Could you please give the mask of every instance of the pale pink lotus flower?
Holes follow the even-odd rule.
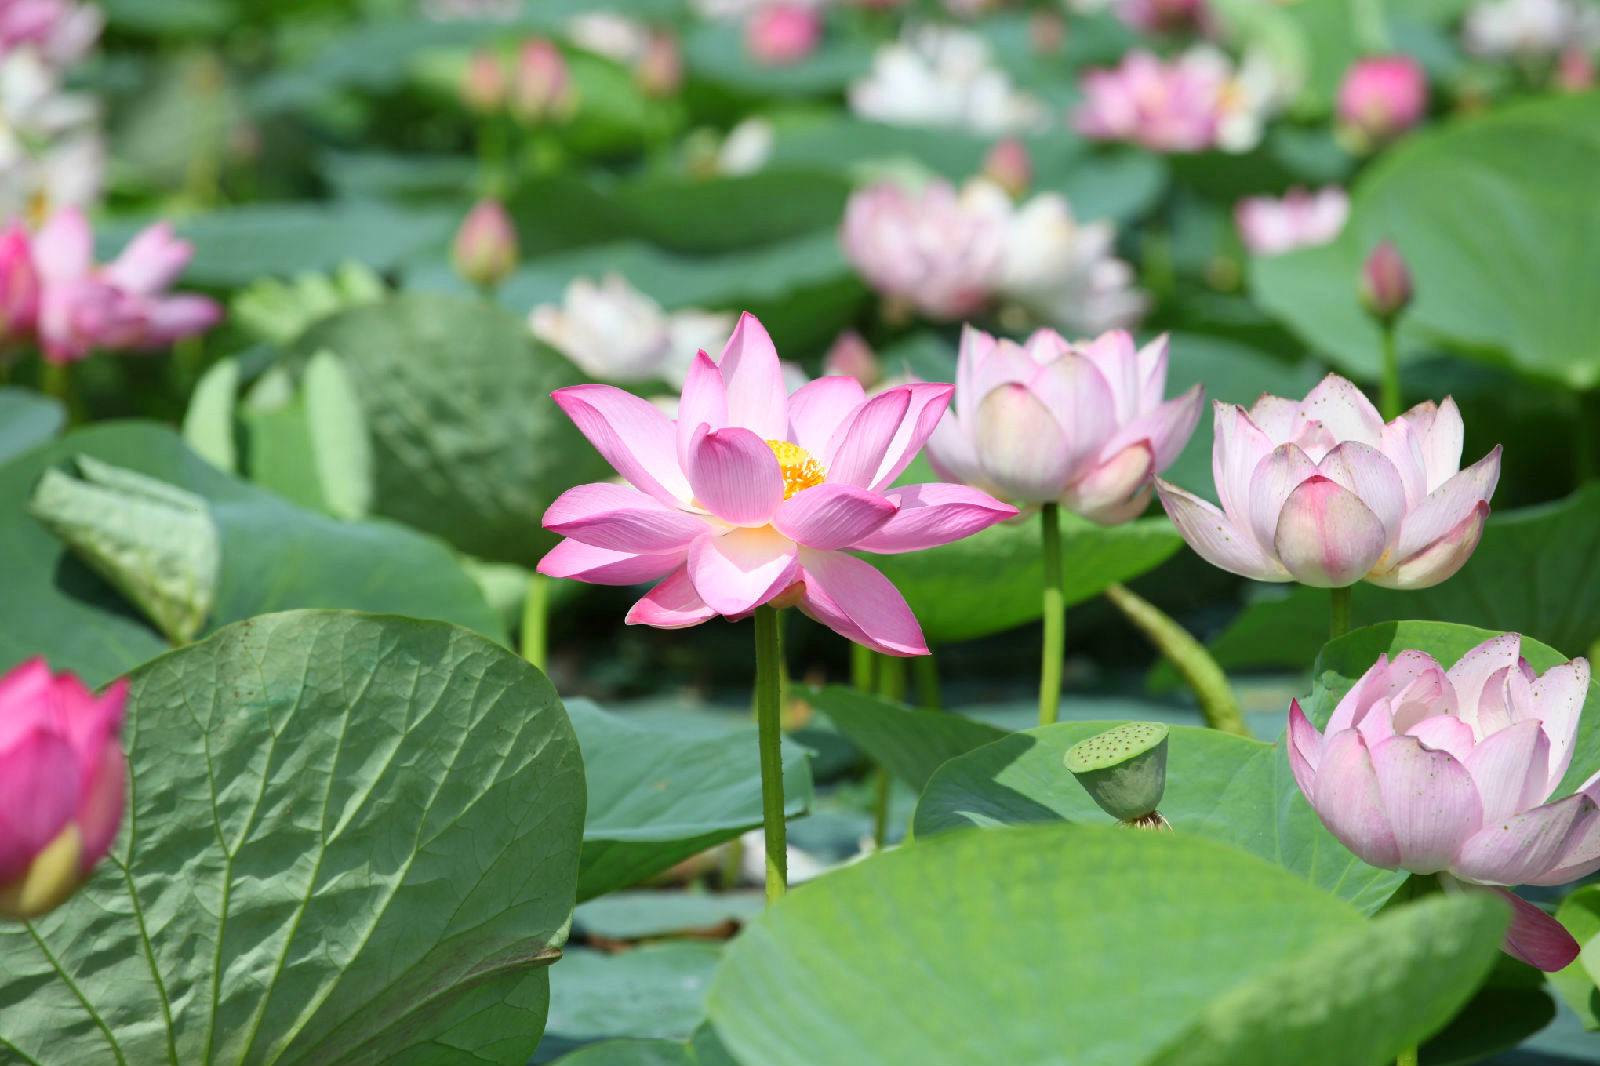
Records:
[[[681,89],[684,77],[684,63],[681,44],[676,34],[667,30],[658,30],[649,34],[645,47],[634,67],[634,81],[642,92],[653,98],[667,98],[675,95]]]
[[[126,762],[118,740],[128,683],[117,680],[98,698],[69,672],[53,676],[43,660],[34,658],[16,667],[0,679],[0,916],[18,920],[34,919],[57,906],[79,887],[110,848],[120,824],[125,800]]]
[[[850,85],[848,103],[857,117],[893,125],[960,128],[983,134],[995,135],[1035,130],[1048,125],[1048,116],[1040,100],[1015,88],[1009,75],[995,63],[986,39],[970,31],[956,27],[925,25],[908,30],[901,39],[881,46],[874,55],[871,72]]]
[[[69,66],[83,59],[97,41],[105,20],[99,6],[64,0],[5,0],[0,6],[0,58],[17,48],[31,48],[53,67]]]
[[[1143,49],[1127,53],[1118,67],[1087,71],[1080,83],[1083,99],[1072,116],[1076,131],[1091,139],[1132,142],[1159,152],[1246,151],[1258,144],[1266,118],[1293,95],[1293,87],[1285,84],[1281,72],[1264,52],[1251,52],[1237,65],[1216,47],[1198,44],[1168,62]]]
[[[771,66],[787,65],[799,62],[812,54],[821,43],[823,28],[822,16],[817,9],[807,4],[779,2],[762,7],[749,16],[745,28],[745,50],[759,64]]]
[[[1156,484],[1165,510],[1191,547],[1214,566],[1255,580],[1340,588],[1363,580],[1389,588],[1414,589],[1434,586],[1456,573],[1476,548],[1500,472],[1500,446],[1464,471],[1460,469],[1464,425],[1453,399],[1420,404],[1386,425],[1359,387],[1331,373],[1302,402],[1264,394],[1251,409],[1219,402],[1214,404],[1213,474],[1222,509],[1160,479]]]
[[[192,257],[192,246],[174,235],[170,223],[158,222],[139,232],[115,260],[102,266],[94,263],[92,230],[82,212],[74,208],[56,213],[33,238],[33,253],[40,284],[37,338],[46,360],[69,363],[86,357],[93,349],[128,350],[163,348],[178,339],[209,329],[221,319],[221,307],[207,296],[165,293]]]
[[[1520,636],[1506,633],[1479,644],[1447,671],[1420,650],[1380,657],[1340,701],[1320,734],[1294,701],[1289,712],[1288,756],[1297,785],[1330,831],[1365,863],[1422,875],[1436,874],[1447,891],[1492,891],[1512,905],[1513,919],[1503,947],[1512,956],[1548,972],[1564,968],[1578,954],[1579,946],[1558,922],[1500,886],[1566,884],[1600,869],[1600,774],[1573,794],[1551,801],[1571,762],[1578,723],[1590,686],[1590,665],[1581,657],[1537,675],[1520,655]]]
[[[470,56],[463,71],[459,89],[459,95],[465,109],[480,115],[493,114],[505,106],[510,88],[505,66],[500,57],[492,49],[480,49]]]
[[[647,401],[608,385],[581,385],[555,391],[556,401],[629,484],[583,484],[563,494],[544,515],[544,526],[566,538],[539,562],[539,573],[600,584],[626,585],[660,580],[628,613],[627,623],[678,629],[717,617],[744,618],[760,605],[794,606],[844,637],[889,655],[918,655],[928,651],[919,626],[900,594],[878,570],[848,552],[900,553],[934,547],[970,535],[1015,514],[1015,509],[967,486],[943,484],[890,487],[921,448],[948,404],[952,386],[919,383],[888,390],[869,400],[859,383],[847,377],[821,377],[788,394],[773,343],[758,320],[746,313],[716,361],[699,352],[685,382],[675,422]]]
[[[34,263],[30,237],[26,228],[19,220],[13,220],[0,235],[0,352],[31,337],[36,326],[40,291],[40,280]]]
[[[1239,201],[1235,208],[1235,222],[1246,248],[1254,255],[1276,255],[1299,249],[1325,245],[1338,237],[1348,219],[1350,208],[1349,197],[1341,187],[1329,186],[1315,192],[1293,187],[1280,199],[1268,196],[1249,197]]]
[[[658,379],[681,386],[690,366],[689,354],[724,339],[734,324],[733,315],[690,308],[669,312],[618,274],[609,273],[596,282],[586,277],[574,278],[565,289],[561,303],[536,305],[529,314],[529,325],[536,337],[555,348],[588,374],[612,382],[631,382]]]
[[[1422,66],[1414,59],[1404,54],[1360,59],[1348,69],[1338,91],[1337,114],[1342,131],[1362,148],[1370,148],[1390,140],[1414,126],[1425,116],[1427,102],[1427,81]]]
[[[478,202],[463,221],[452,244],[452,260],[461,276],[476,286],[493,286],[498,284],[515,269],[518,253],[518,241],[515,226],[502,204],[498,200],[486,199]]]
[[[1070,344],[1054,331],[1040,329],[1022,345],[969,327],[964,330],[959,352],[954,403],[928,441],[929,458],[938,475],[978,487],[1003,499],[1030,504],[1056,503],[1102,525],[1136,518],[1149,503],[1154,477],[1176,459],[1195,428],[1204,396],[1200,385],[1171,400],[1164,399],[1169,346],[1165,335],[1138,349],[1129,334],[1117,329],[1088,342]]]
[[[536,124],[568,117],[577,103],[565,58],[558,47],[547,39],[535,38],[523,43],[519,50],[509,100],[510,111],[521,123]]]

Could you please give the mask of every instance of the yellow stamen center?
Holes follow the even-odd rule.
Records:
[[[784,484],[784,498],[788,499],[800,492],[823,483],[826,475],[824,467],[803,448],[793,442],[774,440],[766,441],[779,462]]]

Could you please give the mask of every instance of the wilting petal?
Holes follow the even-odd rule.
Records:
[[[1303,482],[1317,474],[1316,466],[1297,445],[1290,443],[1277,446],[1259,462],[1250,480],[1245,514],[1249,517],[1250,528],[1258,544],[1265,550],[1272,552],[1279,523],[1288,498]]]
[[[1386,815],[1374,765],[1364,740],[1357,731],[1347,730],[1339,733],[1326,733],[1320,760],[1317,767],[1315,809],[1330,832],[1361,859],[1375,866],[1394,868],[1401,864],[1401,852]]]
[[[0,883],[20,877],[38,853],[71,821],[78,807],[81,787],[79,761],[67,739],[42,725],[20,736],[8,749],[0,753]]]
[[[1400,560],[1410,559],[1453,532],[1488,503],[1497,484],[1500,471],[1501,448],[1497,446],[1477,463],[1455,475],[1431,493],[1406,516],[1396,553]]]
[[[978,458],[987,479],[1008,497],[1033,502],[1053,502],[1060,498],[1073,471],[1074,460],[1065,431],[1047,407],[1023,384],[1007,384],[994,389],[985,397],[975,414],[974,439]]]
[[[726,389],[720,369],[702,349],[691,362],[685,377],[676,414],[676,435],[678,460],[683,469],[687,469],[689,462],[689,449],[700,426],[704,425],[714,431],[729,425]]]
[[[1335,374],[1329,374],[1308,394],[1299,407],[1304,418],[1322,423],[1338,441],[1357,441],[1377,449],[1381,443],[1384,421],[1377,410],[1361,390],[1351,382]]]
[[[954,387],[946,384],[917,383],[898,387],[907,390],[909,394],[907,410],[868,486],[875,491],[880,491],[892,483],[916,457],[948,409]]]
[[[700,599],[688,575],[687,566],[677,569],[632,606],[625,619],[628,625],[647,625],[658,628],[671,629],[690,627],[716,617],[717,613]]]
[[[1507,885],[1522,884],[1545,873],[1559,860],[1563,845],[1585,806],[1594,803],[1580,792],[1559,801],[1494,820],[1486,820],[1483,828],[1465,841],[1450,868],[1453,873],[1475,881]]]
[[[1301,483],[1289,496],[1280,515],[1274,542],[1274,553],[1286,569],[1302,584],[1327,588],[1345,587],[1362,578],[1380,558],[1385,548],[1386,533],[1379,519],[1357,496],[1319,474]]]
[[[1476,734],[1481,738],[1486,734],[1478,725],[1478,706],[1488,681],[1497,674],[1517,665],[1520,657],[1520,635],[1513,633],[1506,633],[1491,638],[1466,652],[1447,672],[1447,678],[1457,697],[1460,717],[1474,727]]]
[[[1291,701],[1286,743],[1287,753],[1293,775],[1300,790],[1309,802],[1313,802],[1316,795],[1316,770],[1319,763],[1323,738],[1304,714],[1297,699]]]
[[[801,554],[806,590],[800,608],[810,616],[848,638],[885,654],[903,656],[927,654],[927,646],[914,616],[902,597],[889,580],[867,563],[846,554],[803,550]]]
[[[890,492],[887,497],[898,505],[896,513],[876,531],[855,544],[855,549],[882,554],[893,554],[935,547],[967,537],[1018,514],[1016,507],[1000,502],[981,490],[960,484],[928,483],[908,486]]]
[[[1213,479],[1223,512],[1230,516],[1241,529],[1249,529],[1251,480],[1259,464],[1274,449],[1274,444],[1239,406],[1214,400]]]
[[[1064,436],[1066,453],[1062,458],[1069,477],[1074,476],[1103,451],[1116,429],[1115,404],[1111,388],[1098,368],[1086,358],[1069,354],[1040,368],[1029,383],[1028,389],[1050,414]]]
[[[1527,711],[1540,720],[1550,744],[1549,767],[1546,796],[1554,791],[1569,768],[1579,721],[1590,687],[1590,666],[1586,659],[1577,659],[1553,667],[1535,680],[1530,687],[1530,701]]]
[[[865,391],[856,379],[842,376],[828,376],[811,381],[797,389],[788,401],[789,438],[815,457],[824,458],[830,441],[839,426],[866,401]]]
[[[883,495],[850,485],[825,483],[802,491],[780,505],[772,521],[776,529],[802,546],[828,551],[849,547],[881,528],[896,512],[896,505]]]
[[[561,542],[540,560],[536,571],[545,576],[578,580],[590,584],[625,586],[656,580],[682,565],[685,553],[681,551],[661,554],[640,555],[601,548],[568,539]]]
[[[1262,551],[1251,534],[1236,527],[1225,514],[1209,503],[1158,478],[1156,487],[1164,508],[1184,539],[1196,553],[1213,565],[1235,574],[1262,581],[1286,581],[1292,579],[1286,571]]]
[[[1456,716],[1441,713],[1426,717],[1400,730],[1406,735],[1414,737],[1430,749],[1447,753],[1472,769],[1469,760],[1475,751],[1475,740],[1472,728]],[[1364,733],[1372,743],[1372,735]]]
[[[784,485],[781,467],[770,446],[749,429],[734,426],[709,432],[702,425],[689,449],[689,460],[686,469],[696,502],[723,520],[738,525],[766,525],[784,497]]]
[[[718,362],[726,386],[729,423],[752,430],[761,439],[784,439],[788,428],[787,392],[775,347],[763,324],[746,311],[741,316]]]
[[[1482,800],[1484,822],[1486,826],[1542,803],[1551,792],[1548,785],[1551,744],[1538,720],[1525,720],[1495,732],[1477,744],[1465,762]]]
[[[1449,892],[1488,892],[1500,896],[1512,908],[1512,919],[1501,948],[1510,956],[1546,972],[1556,972],[1571,964],[1578,956],[1581,948],[1563,925],[1534,905],[1511,892],[1495,886],[1475,885],[1442,875],[1439,882]]]
[[[1112,524],[1136,516],[1128,514],[1136,502],[1141,512],[1149,497],[1147,491],[1155,471],[1154,457],[1149,442],[1141,440],[1129,446],[1109,459],[1090,468],[1086,474],[1067,487],[1062,500],[1070,510],[1088,519],[1106,524]]]
[[[868,400],[834,431],[824,455],[829,480],[868,489],[875,479],[908,411],[911,399],[910,391],[896,389],[884,392]]]
[[[1482,806],[1470,773],[1454,757],[1445,752],[1429,750],[1413,737],[1400,735],[1390,738],[1372,749],[1371,754],[1386,819],[1401,853],[1399,865],[1415,873],[1432,873],[1449,868],[1463,843],[1483,826]]]
[[[672,424],[656,406],[623,390],[608,385],[586,384],[556,390],[551,396],[601,454],[628,482],[669,506],[688,502],[692,495],[689,484],[677,460],[675,432]]]
[[[1386,550],[1398,543],[1403,519],[1406,513],[1406,498],[1404,486],[1394,465],[1376,448],[1356,442],[1343,442],[1333,449],[1318,463],[1318,471],[1358,497],[1382,523],[1386,536]]]
[[[688,572],[696,592],[711,609],[725,616],[739,616],[768,601],[789,586],[798,576],[796,546],[792,541],[769,527],[733,529],[724,535],[703,537],[688,552]]]
[[[668,552],[685,548],[709,527],[704,519],[676,508],[668,507],[636,489],[611,483],[593,483],[574,487],[561,495],[544,514],[543,525],[551,531],[591,545],[636,554]]]

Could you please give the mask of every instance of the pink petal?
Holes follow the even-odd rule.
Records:
[[[46,728],[39,726],[19,736],[0,755],[0,884],[21,877],[35,857],[72,819],[79,805],[81,786],[78,757],[65,737]]]
[[[1459,471],[1464,438],[1464,424],[1457,406],[1452,397],[1447,397],[1425,416],[1421,414],[1421,405],[1410,413],[1417,428],[1430,492],[1438,488]]]
[[[1395,555],[1401,559],[1411,559],[1439,540],[1449,535],[1487,506],[1497,484],[1500,471],[1501,448],[1497,447],[1477,463],[1455,475],[1434,491],[1406,516]]]
[[[1461,524],[1413,556],[1399,560],[1386,569],[1375,570],[1367,579],[1373,583],[1384,587],[1409,590],[1429,588],[1451,577],[1462,568],[1475,550],[1490,510],[1488,503],[1480,503]]]
[[[1534,905],[1503,889],[1488,887],[1507,901],[1512,906],[1512,920],[1503,945],[1504,950],[1513,957],[1545,972],[1556,972],[1571,964],[1581,951],[1580,946],[1563,925]]]
[[[1150,442],[1141,440],[1091,468],[1080,478],[1066,488],[1061,500],[1071,511],[1091,520],[1107,525],[1129,520],[1142,512],[1149,501],[1149,488],[1156,468]]]
[[[538,573],[554,578],[568,578],[592,584],[619,586],[633,585],[655,580],[679,567],[684,561],[685,552],[644,555],[638,555],[596,547],[569,539],[561,542],[541,559],[537,567]]]
[[[87,777],[75,816],[80,834],[80,868],[85,874],[103,858],[116,837],[124,811],[126,784],[126,762],[119,742],[107,741]]]
[[[702,349],[691,362],[685,377],[678,405],[675,430],[678,461],[683,469],[687,469],[689,461],[689,448],[698,429],[703,425],[712,430],[722,429],[729,424],[727,398],[722,371]]]
[[[14,667],[0,679],[0,751],[6,751],[25,734],[38,727],[54,730],[59,728],[59,718],[56,713],[53,692],[55,681],[44,659],[36,656]]]
[[[1237,528],[1227,516],[1211,504],[1158,478],[1156,487],[1164,509],[1190,547],[1209,563],[1229,572],[1262,581],[1288,581],[1291,576],[1262,551],[1251,534]]]
[[[1414,737],[1397,735],[1372,748],[1371,756],[1386,818],[1400,852],[1400,866],[1415,873],[1432,873],[1449,868],[1464,842],[1483,826],[1482,807],[1472,777],[1463,765],[1446,752],[1430,750]]]
[[[1325,734],[1321,756],[1317,767],[1315,809],[1329,831],[1357,856],[1376,867],[1395,868],[1401,864],[1401,852],[1386,814],[1373,760],[1361,735],[1354,729]]]
[[[848,485],[826,483],[801,491],[780,505],[772,522],[776,529],[802,546],[827,551],[850,547],[881,528],[897,511],[895,503],[878,493]]]
[[[749,429],[734,426],[711,432],[701,425],[689,447],[689,460],[685,467],[695,502],[723,520],[738,525],[766,525],[784,498],[784,483],[780,465],[770,446]]]
[[[980,390],[978,381],[979,367],[994,354],[997,343],[995,337],[964,323],[958,348],[955,401],[958,410],[971,413],[986,394],[987,390]]]
[[[1483,804],[1483,815],[1485,826],[1497,822],[1542,803],[1551,792],[1548,784],[1551,743],[1537,720],[1526,720],[1497,731],[1477,744],[1465,762],[1473,778]]]
[[[1475,750],[1475,738],[1472,728],[1456,716],[1441,713],[1426,717],[1399,731],[1414,737],[1430,749],[1445,752],[1472,769],[1469,761]],[[1480,796],[1482,791],[1480,782]]]
[[[892,483],[916,457],[947,411],[954,387],[947,384],[918,383],[897,387],[907,390],[909,395],[907,409],[868,487],[879,492]]]
[[[1300,406],[1301,413],[1307,419],[1321,422],[1339,442],[1355,441],[1377,448],[1381,444],[1384,422],[1376,408],[1357,386],[1336,374],[1328,374],[1307,396]]]
[[[868,488],[873,484],[910,406],[911,396],[909,391],[893,389],[873,397],[855,411],[835,430],[824,453],[828,480]]]
[[[977,405],[994,389],[1007,384],[1027,384],[1037,373],[1042,361],[1037,361],[1022,347],[1011,341],[1002,339],[996,343],[989,354],[976,366],[973,380],[974,388],[970,393],[974,406],[968,410],[975,411]],[[1043,348],[1036,346],[1030,337],[1030,347],[1042,352]]]
[[[717,613],[700,599],[688,575],[687,567],[679,567],[634,604],[625,619],[627,625],[648,625],[656,628],[671,629],[690,627],[716,617]]]
[[[93,267],[93,235],[85,215],[78,207],[68,207],[54,213],[33,238],[33,246],[35,265],[41,278],[48,283],[59,283],[80,278],[88,274]]]
[[[1509,885],[1525,883],[1544,874],[1559,861],[1563,846],[1578,818],[1593,801],[1580,792],[1559,801],[1491,820],[1486,819],[1483,828],[1465,841],[1450,868],[1457,875],[1475,881]]]
[[[899,508],[877,531],[859,541],[855,546],[859,550],[883,554],[895,554],[935,547],[965,538],[1017,514],[1017,509],[977,489],[958,484],[928,483],[902,487],[887,495]]]
[[[1143,392],[1138,354],[1131,335],[1125,330],[1118,329],[1105,332],[1086,345],[1080,345],[1077,351],[1096,368],[1109,390],[1115,422],[1119,424],[1126,423],[1136,418],[1140,412],[1140,402]]]
[[[976,452],[960,416],[953,410],[946,412],[930,436],[926,446],[926,453],[936,474],[946,480],[982,487],[985,481]]]
[[[1286,748],[1292,772],[1298,786],[1308,802],[1313,802],[1316,794],[1316,772],[1320,757],[1323,738],[1302,711],[1296,698],[1291,703]]]
[[[169,297],[144,301],[144,329],[137,346],[144,348],[163,348],[178,340],[210,329],[222,320],[224,312],[220,304],[206,296],[193,294],[180,294]]]
[[[977,408],[974,421],[974,445],[986,480],[996,486],[1006,497],[1033,502],[1053,502],[1061,497],[1077,463],[1065,431],[1047,407],[1023,384],[1005,384],[991,391]]]
[[[1520,635],[1508,632],[1489,639],[1465,653],[1447,672],[1447,678],[1457,697],[1460,717],[1474,726],[1479,736],[1485,735],[1483,730],[1477,729],[1478,717],[1477,709],[1486,685],[1494,675],[1517,665],[1520,658]]]
[[[671,507],[688,501],[693,493],[677,459],[675,432],[672,424],[656,406],[623,390],[608,385],[589,384],[557,389],[551,396],[614,469],[636,487]]]
[[[919,625],[903,598],[888,579],[867,563],[843,553],[808,551],[801,552],[805,586],[801,609],[811,617],[849,639],[888,655],[903,656],[927,654],[928,650]]]
[[[1148,441],[1152,449],[1154,470],[1158,473],[1169,467],[1183,450],[1196,428],[1203,405],[1204,396],[1202,386],[1196,385],[1179,396],[1158,405],[1151,411],[1134,419],[1115,433],[1100,455],[1113,454],[1129,444],[1142,440]]]
[[[1071,476],[1082,470],[1107,445],[1116,429],[1115,400],[1110,386],[1098,368],[1087,359],[1070,354],[1040,368],[1029,383],[1029,389],[1050,414],[1065,436],[1066,453],[1063,459]]]
[[[126,678],[113,682],[98,699],[75,675],[64,673],[55,678],[53,698],[58,710],[59,727],[77,752],[80,764],[86,774],[92,777],[100,772],[100,759],[108,749],[116,749],[125,708],[128,686]]]
[[[1163,333],[1142,347],[1137,354],[1137,361],[1139,366],[1141,395],[1140,410],[1147,410],[1161,402],[1164,393],[1167,376],[1169,355],[1169,335]],[[1202,404],[1202,400],[1197,398],[1196,403],[1197,408]]]
[[[1402,416],[1384,426],[1380,450],[1395,468],[1404,487],[1408,509],[1416,506],[1426,497],[1429,491],[1427,471],[1419,432],[1407,416]]]
[[[1259,462],[1249,482],[1247,507],[1244,513],[1249,516],[1249,526],[1257,541],[1263,548],[1271,551],[1286,502],[1291,494],[1304,482],[1317,474],[1317,467],[1296,444],[1288,443],[1276,447]]]
[[[176,237],[170,223],[163,221],[147,227],[134,237],[117,258],[105,268],[105,275],[124,290],[142,295],[150,295],[168,288],[181,274],[193,254],[192,245]]]
[[[1386,533],[1386,548],[1394,546],[1398,541],[1406,508],[1405,488],[1393,463],[1376,448],[1356,442],[1344,442],[1332,449],[1318,464],[1318,471],[1358,497],[1379,520]]]
[[[1551,668],[1532,683],[1530,694],[1531,713],[1540,721],[1550,744],[1550,759],[1546,796],[1554,791],[1569,769],[1578,725],[1590,687],[1590,668],[1587,660],[1580,658]]]
[[[798,388],[788,401],[789,432],[786,437],[820,459],[826,456],[829,442],[839,427],[866,399],[864,390],[857,379],[832,375],[814,380]]]
[[[723,379],[726,384],[728,417],[730,424],[747,428],[764,440],[784,440],[788,427],[787,392],[775,347],[763,325],[748,311],[741,316],[719,359]]]
[[[687,570],[695,591],[710,609],[724,616],[742,615],[765,603],[784,590],[799,577],[799,568],[795,543],[769,527],[734,529],[720,536],[705,536],[689,550]]]
[[[653,554],[684,549],[708,528],[705,519],[678,509],[666,507],[651,497],[630,487],[611,483],[591,483],[577,486],[562,494],[545,513],[542,525],[553,532],[595,546],[631,554]]]
[[[1263,393],[1248,410],[1248,417],[1273,444],[1269,444],[1267,451],[1275,444],[1289,441],[1295,434],[1300,405],[1298,401]],[[1214,407],[1230,406],[1215,400]]]
[[[1600,804],[1596,803],[1593,793],[1577,793],[1589,801],[1580,805],[1580,809],[1556,859],[1548,869],[1535,876],[1526,877],[1522,883],[1547,886],[1565,884],[1588,876],[1600,868]]]
[[[1249,527],[1251,483],[1258,464],[1274,449],[1274,444],[1239,406],[1215,401],[1213,405],[1214,418],[1213,471],[1214,483],[1222,509],[1242,530]]]
[[[1288,497],[1280,517],[1273,546],[1280,563],[1302,584],[1327,588],[1348,586],[1363,577],[1383,555],[1387,536],[1380,521],[1359,497],[1319,474],[1301,483]]]

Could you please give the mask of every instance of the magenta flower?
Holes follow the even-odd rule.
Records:
[[[1090,139],[1128,141],[1161,152],[1197,152],[1215,146],[1222,117],[1221,102],[1230,74],[1223,65],[1180,58],[1168,64],[1148,51],[1136,50],[1126,55],[1118,68],[1089,70],[1080,83],[1084,98],[1074,116],[1075,129]]]
[[[31,337],[36,327],[40,285],[27,229],[19,220],[13,220],[0,235],[0,351]]]
[[[1345,75],[1338,92],[1337,111],[1340,124],[1365,148],[1389,140],[1417,124],[1425,114],[1427,102],[1426,76],[1420,64],[1409,56],[1396,55],[1363,59],[1352,65]]]
[[[763,604],[792,605],[849,639],[889,655],[916,655],[928,651],[919,626],[900,594],[876,569],[846,552],[898,553],[933,547],[973,534],[1017,512],[978,490],[946,483],[889,488],[915,456],[948,406],[952,386],[915,383],[887,390],[868,400],[860,383],[847,377],[821,377],[788,394],[773,343],[757,318],[743,315],[717,362],[701,350],[687,375],[675,423],[650,403],[620,389],[595,383],[556,390],[558,404],[627,482],[578,485],[558,498],[544,515],[545,527],[567,538],[540,561],[539,573],[617,586],[661,579],[627,615],[628,623],[678,629],[717,617],[742,618]]]
[[[1571,763],[1577,726],[1590,684],[1590,664],[1579,658],[1537,676],[1519,654],[1520,636],[1506,633],[1477,646],[1446,673],[1430,656],[1416,650],[1378,659],[1339,703],[1320,734],[1294,702],[1290,708],[1288,754],[1297,785],[1330,831],[1359,857],[1372,865],[1438,875],[1447,890],[1489,888],[1513,905],[1513,918],[1504,950],[1546,972],[1563,968],[1578,954],[1578,945],[1558,922],[1498,886],[1564,884],[1600,870],[1600,774],[1571,796],[1549,801]]]
[[[942,420],[928,443],[929,457],[939,475],[983,488],[1003,498],[1026,503],[1058,503],[1092,520],[1109,524],[1135,518],[1148,504],[1154,477],[1177,458],[1197,423],[1203,396],[1199,385],[1170,400],[1164,400],[1168,347],[1165,335],[1137,350],[1129,334],[1117,329],[1084,344],[1072,345],[1052,330],[1039,330],[1022,345],[967,327],[959,351],[954,408]]]
[[[1192,549],[1216,567],[1257,580],[1339,588],[1364,580],[1390,588],[1413,589],[1434,586],[1457,572],[1476,548],[1500,472],[1500,446],[1469,468],[1460,470],[1464,425],[1453,401],[1420,404],[1387,425],[1357,386],[1331,373],[1301,401],[1263,395],[1250,410],[1219,402],[1214,405],[1213,473],[1222,509],[1160,479],[1156,485],[1166,511]]]
[[[1298,249],[1325,245],[1338,236],[1348,218],[1350,207],[1348,195],[1340,187],[1328,186],[1314,193],[1298,188],[1292,189],[1281,199],[1265,196],[1247,197],[1235,206],[1235,221],[1245,247],[1255,255],[1275,255]]]
[[[811,55],[821,42],[823,27],[821,15],[816,9],[801,3],[775,3],[761,8],[750,16],[745,29],[746,48],[751,57],[763,65],[775,66],[796,63]]]
[[[76,889],[110,848],[122,818],[126,765],[118,740],[126,694],[126,681],[117,681],[98,699],[72,674],[52,675],[42,659],[31,659],[0,678],[0,915],[20,920],[36,917],[54,908]]]

